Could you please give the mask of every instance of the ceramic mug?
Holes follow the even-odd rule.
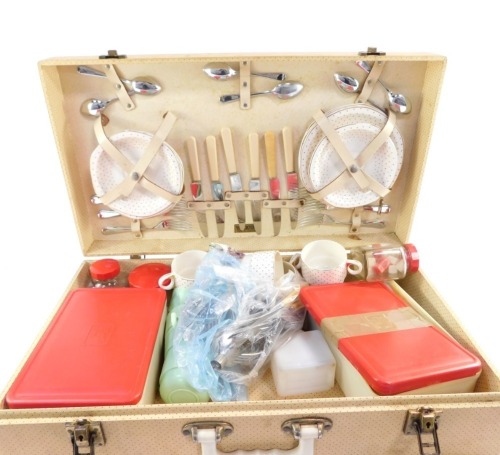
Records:
[[[303,248],[301,252],[294,255],[289,261],[292,265],[296,265],[301,269],[302,275],[306,282],[312,285],[319,285],[336,283],[340,283],[344,281],[348,273],[354,275],[359,274],[363,268],[362,262],[352,259],[348,259],[346,249],[340,244],[330,240],[318,240],[309,243]]]
[[[165,290],[171,290],[174,286],[178,288],[182,287],[184,288],[192,286],[194,283],[196,272],[198,267],[207,253],[205,251],[197,250],[188,250],[182,253],[181,253],[174,258],[171,264],[171,272],[163,275],[159,278],[158,283],[159,287]]]

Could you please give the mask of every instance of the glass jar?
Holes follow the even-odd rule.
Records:
[[[409,273],[413,273],[417,271],[419,267],[419,255],[417,249],[413,244],[408,243],[402,245],[380,244],[374,244],[352,249],[352,256],[361,261],[363,265],[362,279],[371,282],[389,280],[396,280],[404,278]]]
[[[114,287],[118,286],[119,284],[120,265],[118,261],[114,259],[102,259],[94,262],[90,265],[89,270],[91,281],[91,287],[99,288]]]

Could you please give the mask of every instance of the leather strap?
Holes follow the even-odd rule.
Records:
[[[349,151],[345,146],[333,125],[328,119],[321,109],[313,117],[324,133],[346,167],[347,171],[356,182],[362,191],[364,191],[368,188],[369,184],[365,174],[359,167]]]
[[[117,73],[113,65],[109,64],[104,64],[104,72],[110,82],[112,82],[114,88],[117,96],[123,108],[128,111],[135,109],[135,105],[132,100],[128,92]]]
[[[239,73],[240,77],[240,109],[250,109],[251,101],[251,94],[250,96],[251,88],[251,83],[250,85],[251,77],[251,62],[248,60],[240,62],[240,69]]]
[[[371,70],[366,79],[361,92],[358,96],[355,102],[358,103],[366,103],[370,97],[375,86],[379,78],[382,73],[385,63],[385,61],[376,61],[373,65]]]
[[[356,160],[351,160],[361,169],[373,156],[376,151],[388,140],[394,129],[396,122],[396,113],[389,111],[387,122],[379,133],[361,153]],[[311,194],[312,197],[318,200],[322,200],[330,194],[347,183],[352,175],[346,170],[336,178],[336,179],[317,192]],[[367,187],[381,197],[386,196],[390,191],[390,189],[386,188],[368,174],[364,173],[369,183]],[[332,144],[336,150],[336,146]],[[331,139],[327,136],[329,140]]]
[[[144,167],[145,161],[143,162],[144,155],[135,165],[118,150],[105,134],[100,117],[94,123],[94,131],[99,144],[103,149],[112,159],[116,163],[128,174],[128,178],[104,195],[100,196],[100,199],[103,204],[107,205],[120,197],[124,195],[122,191],[122,185],[132,178],[133,182],[132,190],[137,182],[146,189],[154,194],[167,200],[175,204],[181,199],[182,195],[174,195],[151,181],[143,175],[145,167],[141,174],[137,173],[137,180],[134,180],[136,168],[140,170]],[[172,120],[171,117],[167,123],[165,119],[158,131],[165,132],[165,124],[169,124]],[[155,135],[146,150],[145,156],[151,150],[153,141],[157,135]],[[146,167],[149,165],[155,154],[148,161]],[[157,140],[155,140],[153,145],[157,145]]]

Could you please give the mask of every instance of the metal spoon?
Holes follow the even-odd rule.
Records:
[[[208,63],[202,70],[210,77],[214,79],[221,80],[227,80],[237,75],[238,75],[238,71],[234,69],[226,63],[215,62],[211,63]],[[286,73],[264,72],[266,73],[250,73],[254,76],[258,76],[272,79],[282,81],[286,79]]]
[[[276,85],[273,89],[261,92],[252,93],[251,96],[254,96],[266,94],[272,94],[281,99],[288,99],[296,96],[302,91],[303,87],[302,83],[294,82],[288,82]],[[238,94],[234,94],[230,95],[222,95],[220,98],[220,102],[224,103],[238,100],[241,96]]]
[[[378,81],[381,85],[387,92],[388,96],[389,105],[392,110],[397,113],[408,114],[411,110],[411,104],[410,100],[401,94],[396,94],[391,91],[379,78]],[[371,69],[370,65],[365,61],[356,61],[356,65],[368,74],[370,73]]]
[[[133,80],[121,79],[122,83],[126,85],[129,89],[135,93],[146,95],[153,95],[159,93],[161,90],[161,86],[152,80],[148,81],[144,80]],[[106,78],[107,77],[105,73],[86,66],[78,66],[77,69],[80,74],[91,76],[102,77]]]
[[[335,72],[334,77],[335,81],[340,89],[346,92],[351,93],[355,93],[359,91],[360,85],[358,81],[354,78],[336,73]]]
[[[101,114],[108,105],[119,99],[117,98],[113,98],[108,100],[92,99],[88,99],[83,102],[81,106],[80,110],[82,114],[91,116],[96,117],[100,116]],[[128,91],[129,95],[132,95],[136,92]]]

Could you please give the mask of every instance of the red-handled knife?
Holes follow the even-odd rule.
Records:
[[[201,181],[201,177],[198,154],[196,139],[190,136],[186,142],[191,169],[192,181],[190,186],[192,195],[194,201],[199,201],[203,200],[203,197]]]
[[[276,155],[276,141],[274,132],[269,131],[264,134],[265,141],[266,157],[267,169],[269,178],[269,182],[271,197],[273,199],[280,199],[280,182],[277,176]]]

